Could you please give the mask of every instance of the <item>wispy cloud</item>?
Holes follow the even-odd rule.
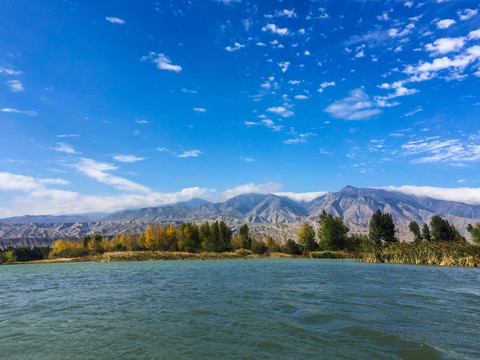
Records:
[[[241,44],[237,42],[236,43],[235,41],[233,46],[226,46],[226,48],[225,49],[230,52],[233,52],[246,47],[244,46],[246,45]]]
[[[205,108],[195,107],[192,109],[196,112],[198,112],[202,113],[207,111]]]
[[[336,101],[328,106],[325,110],[327,112],[333,117],[348,120],[360,120],[367,119],[373,116],[382,113],[380,109],[376,108],[373,102],[361,87],[350,92],[350,96]]]
[[[78,137],[81,135],[77,134],[60,134],[55,137],[62,138]]]
[[[202,151],[198,150],[187,150],[189,151],[185,151],[182,153],[177,155],[177,157],[182,158],[194,157],[198,157],[201,153],[202,155]]]
[[[35,111],[28,111],[20,110],[12,108],[2,108],[1,110],[0,108],[0,112],[13,113],[22,114],[26,114],[32,116],[36,116],[39,114]]]
[[[66,180],[57,178],[36,178],[28,176],[14,174],[7,172],[0,172],[0,190],[11,191],[17,191],[28,192],[40,189],[45,187],[43,186],[49,184],[62,185],[67,185],[70,183]]]
[[[58,143],[56,147],[54,149],[55,151],[62,152],[69,154],[78,154],[78,152],[70,145],[63,143]]]
[[[170,59],[162,53],[151,52],[147,55],[142,57],[140,61],[144,61],[149,60],[156,65],[158,69],[171,71],[178,72],[182,71],[182,67],[179,65],[173,65]]]
[[[438,137],[431,137],[409,141],[401,146],[405,156],[414,157],[411,161],[413,163],[447,163],[457,165],[467,162],[480,161],[480,142],[478,136],[471,136],[465,139],[441,139]]]
[[[75,169],[87,176],[105,184],[112,186],[117,189],[122,191],[146,193],[150,193],[152,189],[124,178],[113,175],[110,172],[118,169],[118,167],[111,164],[96,161],[92,159],[82,158],[80,160],[72,165]]]
[[[328,192],[324,191],[319,191],[321,192],[307,192],[303,193],[285,192],[277,192],[273,194],[275,195],[289,198],[291,199],[298,202],[303,202],[301,201],[307,202],[311,201],[317,198],[326,194]]]
[[[240,185],[222,192],[220,197],[223,199],[227,199],[243,194],[254,193],[265,194],[277,192],[283,188],[283,184],[278,183],[274,183],[268,182],[270,183],[260,184],[249,183],[244,185]]]
[[[125,21],[122,19],[115,17],[106,17],[105,19],[109,22],[115,24],[125,24]]]
[[[20,92],[24,91],[23,84],[18,80],[12,80],[8,81],[8,84],[11,92]]]
[[[468,20],[475,16],[478,12],[478,9],[463,9],[465,10],[461,10],[457,11],[457,14],[460,20],[463,21]]]
[[[114,158],[112,159],[119,161],[119,162],[132,163],[144,160],[145,158],[134,156],[136,155],[117,155],[112,157]]]
[[[480,188],[470,188],[466,187],[456,188],[448,188],[425,186],[420,186],[404,185],[402,186],[391,186],[385,187],[382,189],[393,191],[401,192],[403,193],[421,197],[428,197],[436,199],[451,201],[461,202],[475,205],[480,203]]]
[[[4,74],[8,75],[17,76],[22,74],[22,71],[16,70],[10,67],[0,67],[0,74]]]
[[[310,133],[302,133],[298,134],[294,133],[295,137],[283,141],[283,143],[288,144],[295,144],[304,143],[306,142],[308,137],[315,136],[317,135],[313,133],[308,132]]]

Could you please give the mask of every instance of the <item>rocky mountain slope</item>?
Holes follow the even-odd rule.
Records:
[[[411,237],[408,231],[408,223],[414,219],[421,225],[430,221],[431,217],[437,214],[447,219],[457,227],[462,234],[466,233],[465,228],[468,223],[480,222],[480,206],[416,196],[379,189],[364,189],[347,186],[338,192],[325,194],[309,202],[296,202],[292,199],[271,194],[246,194],[238,196],[221,203],[212,203],[197,198],[187,202],[166,206],[123,211],[100,218],[94,221],[78,221],[78,217],[34,217],[34,219],[48,219],[52,221],[38,221],[14,223],[11,218],[6,221],[0,220],[0,246],[15,245],[32,245],[49,244],[54,239],[62,237],[67,238],[80,238],[87,234],[99,233],[105,236],[110,236],[128,231],[136,233],[142,231],[150,222],[159,222],[166,225],[172,223],[177,225],[183,221],[197,222],[223,220],[234,229],[247,222],[252,231],[264,235],[268,233],[282,240],[294,238],[298,225],[303,222],[308,222],[316,227],[322,209],[343,218],[350,230],[354,232],[366,233],[371,216],[378,209],[392,214],[397,227],[397,233],[400,238],[407,239]],[[21,216],[22,220],[30,218]],[[65,219],[56,222],[55,219]]]

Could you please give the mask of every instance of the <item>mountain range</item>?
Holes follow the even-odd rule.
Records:
[[[0,219],[0,246],[39,245],[49,244],[56,238],[74,238],[79,239],[86,235],[98,233],[104,236],[110,236],[129,231],[136,233],[142,232],[149,223],[159,222],[165,225],[172,223],[176,225],[186,221],[192,222],[217,221],[223,220],[234,230],[246,222],[253,233],[264,235],[268,233],[282,241],[291,238],[295,239],[298,225],[303,222],[308,222],[316,228],[320,213],[324,210],[343,219],[351,231],[357,233],[367,233],[370,219],[373,213],[378,209],[392,214],[397,230],[397,235],[402,239],[408,240],[412,237],[408,230],[408,223],[413,220],[418,222],[420,226],[429,222],[432,216],[439,215],[455,225],[462,234],[467,235],[465,229],[468,223],[480,222],[480,205],[471,205],[463,203],[416,196],[388,190],[369,188],[358,188],[347,186],[337,192],[328,193],[308,202],[298,202],[287,197],[270,194],[242,194],[224,202],[214,203],[201,199],[195,199],[185,202],[164,206],[121,211],[113,214],[94,214],[74,216],[26,216],[4,219]]]

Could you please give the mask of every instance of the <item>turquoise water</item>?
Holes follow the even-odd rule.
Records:
[[[309,359],[480,359],[480,269],[430,267],[357,263],[350,261],[291,259],[256,260],[47,264],[0,266],[0,359]]]

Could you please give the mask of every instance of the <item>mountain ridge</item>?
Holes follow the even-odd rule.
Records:
[[[165,225],[172,223],[176,225],[185,222],[224,221],[235,230],[244,223],[248,224],[252,231],[264,235],[268,233],[281,239],[294,238],[298,225],[305,221],[316,227],[320,213],[324,210],[342,218],[352,232],[366,233],[371,215],[378,209],[392,214],[400,238],[409,240],[411,236],[407,228],[410,221],[416,221],[421,225],[429,222],[432,216],[439,215],[453,223],[461,233],[465,235],[467,224],[480,221],[480,205],[473,205],[406,194],[390,190],[369,188],[356,188],[352,186],[347,186],[336,192],[329,192],[308,202],[303,201],[299,202],[285,196],[270,194],[242,194],[222,202],[214,203],[199,199],[195,199],[185,202],[163,206],[121,211],[98,218],[82,221],[69,221],[36,223],[32,222],[18,224],[2,222],[0,218],[0,246],[17,245],[46,244],[57,238],[80,238],[88,234],[99,233],[105,237],[129,231],[140,233],[150,222],[159,222]],[[69,219],[69,216],[60,216],[59,219]],[[32,218],[40,219],[49,218],[40,216]],[[75,220],[75,215],[70,219]],[[22,218],[31,219],[27,216]]]

